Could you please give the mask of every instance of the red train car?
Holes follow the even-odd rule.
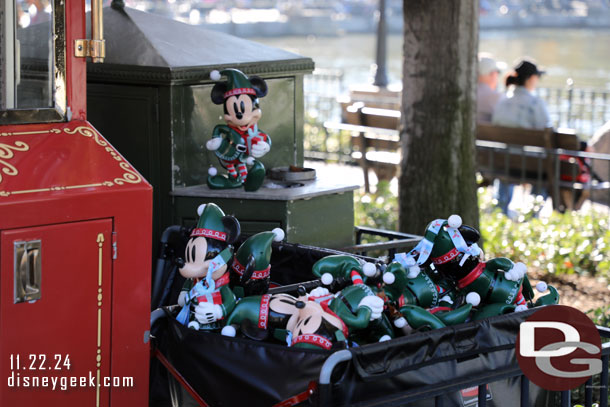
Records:
[[[152,187],[86,120],[86,54],[103,50],[103,42],[86,39],[85,2],[80,0],[51,0],[45,8],[33,9],[43,3],[9,0],[0,5],[0,331],[0,370],[3,380],[0,389],[0,406],[36,405],[55,406],[147,406],[148,392]]]

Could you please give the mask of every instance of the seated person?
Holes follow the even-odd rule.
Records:
[[[506,84],[508,91],[507,97],[499,101],[495,107],[492,117],[492,123],[500,126],[536,129],[544,129],[552,126],[546,103],[533,93],[543,72],[535,64],[527,60],[521,60],[515,68],[515,72],[507,77]],[[497,195],[498,203],[503,212],[507,213],[513,192],[513,185],[499,182]],[[547,194],[543,191],[538,191],[542,196]]]
[[[492,115],[492,123],[501,126],[526,128],[535,129],[544,129],[552,126],[546,103],[539,97],[533,93],[537,86],[540,76],[545,72],[538,70],[536,65],[531,62],[523,59],[515,68],[515,73],[507,77],[506,82],[507,90],[512,84],[515,87],[509,89],[508,95],[497,104]]]
[[[477,123],[491,123],[493,111],[496,105],[503,95],[497,90],[499,74],[506,64],[496,61],[488,54],[483,53],[479,55],[478,66],[477,102]]]

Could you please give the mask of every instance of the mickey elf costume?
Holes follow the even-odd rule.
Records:
[[[222,104],[224,108],[224,113],[223,117],[226,123],[217,125],[213,130],[212,139],[206,143],[206,148],[214,152],[223,167],[227,169],[228,175],[219,175],[214,167],[210,168],[207,183],[210,188],[217,189],[237,188],[243,186],[246,191],[254,191],[260,188],[264,180],[265,169],[262,163],[256,159],[268,153],[271,147],[271,137],[258,129],[258,122],[262,114],[258,98],[267,95],[267,85],[262,78],[255,76],[248,77],[242,72],[236,69],[225,69],[221,71],[212,71],[211,78],[217,81],[223,76],[227,77],[227,82],[219,82],[213,87],[211,97],[215,104]]]
[[[239,222],[233,217],[225,215],[219,207],[211,203],[199,206],[198,211],[200,216],[197,225],[193,230],[185,251],[185,264],[179,270],[181,275],[187,278],[179,298],[179,304],[184,306],[177,317],[179,322],[195,329],[211,330],[220,328],[219,321],[228,315],[234,308],[236,301],[235,295],[229,287],[229,279],[228,266],[233,255],[233,249],[231,245],[237,238],[240,232]]]

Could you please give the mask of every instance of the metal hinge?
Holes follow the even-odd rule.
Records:
[[[117,238],[117,234],[118,233],[114,232],[112,234],[112,259],[115,260],[116,260],[118,256]]]
[[[76,39],[75,42],[75,57],[91,57],[94,62],[102,62],[105,57],[105,40],[85,39]]]

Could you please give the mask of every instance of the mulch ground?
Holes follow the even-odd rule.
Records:
[[[529,270],[528,276],[532,282],[532,285],[541,280],[553,285],[557,289],[560,294],[560,304],[573,307],[585,312],[591,309],[602,307],[606,307],[610,302],[610,282],[603,278],[574,274],[569,274],[557,275],[533,270]]]

